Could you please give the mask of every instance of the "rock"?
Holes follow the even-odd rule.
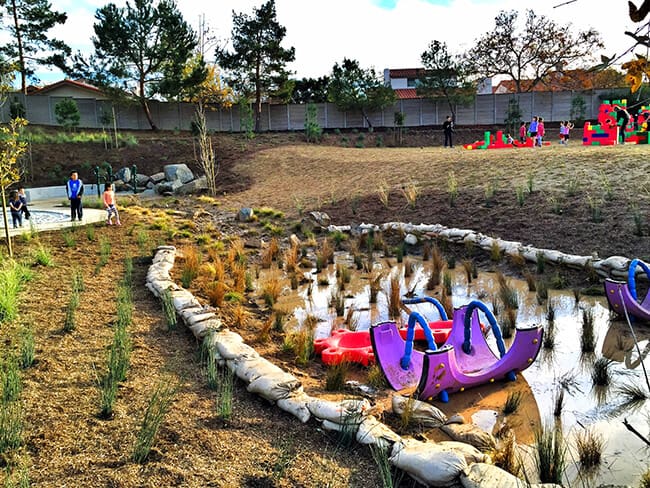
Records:
[[[164,195],[169,193],[174,194],[178,188],[182,186],[181,180],[175,180],[173,181],[164,181],[154,186],[154,190],[156,193]]]
[[[415,235],[411,233],[410,233],[405,236],[404,241],[406,244],[414,246],[415,245],[418,243],[418,237]]]
[[[133,174],[132,173],[131,168],[127,167],[122,167],[114,174],[114,178],[117,180],[121,180],[124,182],[131,182]]]
[[[136,174],[136,183],[138,187],[143,187],[147,186],[150,181],[150,177],[148,175],[142,174]]]
[[[314,225],[321,227],[326,227],[330,225],[331,220],[328,214],[324,212],[314,211],[308,213],[307,217],[309,222]]]
[[[155,185],[153,181],[150,180],[147,184],[146,187],[148,189],[153,189]]]
[[[197,193],[208,188],[207,183],[207,179],[206,175],[201,177],[193,180],[180,186],[176,191],[177,194],[182,195]]]
[[[131,186],[127,184],[121,179],[113,180],[114,190],[118,192],[124,191],[128,191],[131,187]]]
[[[239,210],[237,214],[237,220],[244,222],[248,222],[252,220],[254,216],[254,212],[252,208],[248,207],[244,207]]]
[[[165,173],[163,172],[159,172],[150,176],[150,180],[155,184],[162,182],[164,179],[165,181]]]
[[[165,165],[163,169],[164,169],[165,179],[170,182],[175,180],[179,180],[183,184],[187,183],[195,179],[194,175],[186,164],[171,164],[169,165]]]
[[[301,245],[301,241],[300,240],[295,234],[291,234],[291,235],[289,238],[290,243],[292,247],[295,247],[299,249]]]

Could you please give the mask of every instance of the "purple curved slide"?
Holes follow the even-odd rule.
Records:
[[[417,393],[420,400],[430,400],[437,396],[443,401],[447,401],[448,393],[506,378],[513,379],[516,373],[525,369],[534,361],[541,347],[543,330],[541,326],[529,328],[517,328],[515,338],[510,348],[500,359],[493,354],[482,332],[477,313],[472,310],[472,315],[468,330],[465,329],[465,316],[467,312],[467,305],[454,310],[452,330],[446,343],[439,350],[413,351],[406,370],[400,364],[404,356],[405,344],[393,322],[386,322],[370,327],[370,333],[375,357],[392,388],[399,390],[417,385]],[[468,337],[473,338],[469,344],[469,352],[463,351],[463,344]]]
[[[481,331],[477,313],[473,313],[471,319],[471,328],[473,340],[469,354],[464,352],[462,346],[464,339],[464,325],[467,308],[466,305],[454,311],[454,325],[446,346],[437,351],[427,351],[424,356],[422,375],[418,387],[419,399],[430,400],[444,392],[444,396],[454,392],[503,379],[515,379],[514,375],[530,366],[538,355],[542,342],[543,328],[539,326],[524,328],[517,327],[515,337],[508,351],[500,358],[494,355]]]
[[[632,295],[627,282],[617,281],[607,278],[604,283],[605,291],[611,309],[624,318],[625,316],[623,304],[627,310],[628,315],[644,321],[650,322],[650,292],[640,304]]]

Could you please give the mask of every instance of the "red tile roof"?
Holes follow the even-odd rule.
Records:
[[[69,79],[65,79],[54,83],[35,90],[30,94],[40,95],[65,85],[71,85],[83,89],[91,91],[98,93],[103,93],[100,89],[83,81],[73,80]]]
[[[407,88],[405,89],[395,89],[394,91],[397,98],[398,99],[417,99],[422,98],[421,96],[417,95],[417,92],[415,88]]]

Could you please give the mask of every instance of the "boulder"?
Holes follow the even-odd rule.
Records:
[[[137,175],[136,173],[136,183],[138,187],[143,187],[147,186],[150,181],[150,177],[147,175],[138,173]]]
[[[165,181],[165,173],[163,172],[159,172],[150,176],[150,180],[155,184],[162,182],[164,179]]]
[[[122,167],[114,174],[114,178],[117,180],[121,180],[124,182],[131,182],[133,174],[131,168],[127,167]]]
[[[331,224],[331,219],[327,213],[318,211],[312,211],[307,214],[307,222],[314,226],[323,227],[327,227]]]
[[[414,234],[410,233],[405,236],[404,241],[406,244],[414,246],[415,245],[418,243],[418,237]]]
[[[238,211],[237,216],[237,220],[244,222],[248,222],[252,220],[254,216],[254,212],[252,208],[250,207],[243,207]]]
[[[154,191],[157,193],[162,195],[168,193],[175,193],[177,189],[182,186],[181,180],[175,180],[173,181],[164,181],[154,186]]]
[[[163,169],[164,171],[166,181],[172,181],[179,180],[183,184],[187,183],[195,179],[195,176],[186,164],[172,164],[168,165],[165,165]]]
[[[176,189],[176,194],[182,195],[193,194],[207,189],[208,188],[206,176],[202,176],[189,182],[184,184]]]

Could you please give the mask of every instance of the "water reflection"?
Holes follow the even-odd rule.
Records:
[[[634,323],[634,330],[639,342],[639,355],[626,322],[612,321],[605,299],[601,297],[581,297],[579,303],[571,290],[548,290],[548,299],[539,303],[535,292],[530,292],[526,281],[507,279],[517,297],[516,324],[521,326],[544,323],[547,333],[552,322],[554,342],[542,350],[537,360],[522,374],[531,389],[531,408],[538,408],[542,420],[560,418],[566,432],[589,427],[606,436],[603,468],[594,476],[599,484],[637,484],[641,474],[646,468],[648,453],[642,441],[631,434],[622,424],[623,418],[647,428],[647,419],[650,414],[650,402],[621,392],[620,388],[627,384],[645,388],[641,365],[650,370],[650,326]],[[354,271],[343,292],[345,313],[338,318],[331,303],[333,291],[337,289],[335,267],[331,266],[321,272],[320,282],[330,284],[318,286],[319,276],[313,272],[306,273],[306,282],[299,285],[297,291],[281,296],[278,306],[293,313],[289,327],[299,328],[309,314],[317,317],[316,337],[327,337],[332,330],[344,326],[360,331],[389,318],[387,298],[391,273],[400,276],[400,293],[439,296],[439,291],[426,291],[426,284],[430,268],[430,263],[416,262],[410,276],[404,278],[404,266],[395,263],[395,259],[375,259],[372,270],[384,273],[376,304],[369,304],[370,289],[368,272]],[[476,299],[483,301],[495,314],[500,324],[504,315],[496,298],[499,289],[497,273],[482,272],[469,283],[461,267],[450,272],[453,307],[458,307]],[[601,356],[610,360],[611,386],[594,388],[591,375],[594,361]],[[588,306],[593,313],[594,353],[584,354],[581,350],[583,311]],[[495,384],[454,396],[451,403],[458,406],[480,404],[484,392],[504,389],[508,386]],[[432,321],[438,319],[435,310],[427,303],[410,307]],[[353,259],[348,254],[337,254],[336,261],[354,269]],[[569,486],[580,485],[579,473],[575,469],[568,472]],[[405,313],[398,321],[406,322],[407,317]],[[549,303],[553,311],[549,318]]]

